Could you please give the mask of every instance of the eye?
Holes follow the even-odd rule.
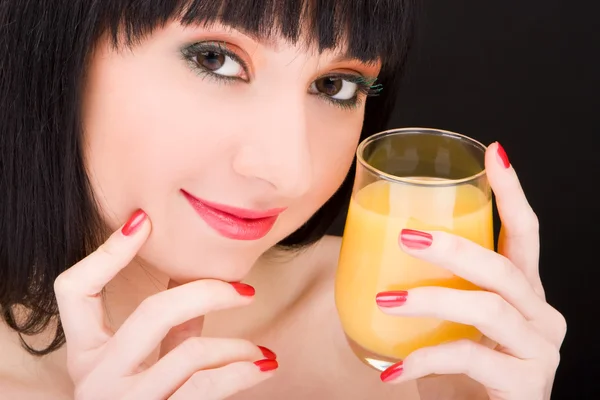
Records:
[[[234,51],[229,49],[227,44],[215,42],[199,42],[182,49],[182,55],[196,72],[205,77],[209,77],[219,79],[222,81],[230,81],[241,80],[248,81],[248,66],[240,56]]]
[[[245,74],[243,66],[228,55],[227,55],[215,50],[206,50],[198,53],[195,57],[196,63],[201,67],[215,74],[230,77],[239,77]]]
[[[337,100],[349,100],[357,96],[359,85],[340,77],[324,77],[312,82],[309,92],[313,94],[322,94]]]

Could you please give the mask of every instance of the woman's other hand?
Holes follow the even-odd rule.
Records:
[[[401,363],[395,364],[382,373],[381,377],[384,382],[400,382],[419,378],[434,374],[465,374],[484,385],[491,400],[546,400],[550,398],[555,373],[560,361],[559,351],[566,333],[566,323],[564,317],[546,302],[538,268],[539,250],[538,221],[524,194],[516,174],[501,146],[497,142],[488,148],[486,155],[486,168],[489,181],[495,194],[502,225],[499,241],[499,254],[460,237],[439,231],[426,232],[403,230],[400,237],[401,248],[410,255],[442,267],[480,287],[482,291],[463,291],[439,287],[423,287],[404,292],[379,293],[377,301],[380,307],[387,314],[402,316],[421,316],[437,318],[475,326],[487,337],[499,344],[493,349],[478,343],[466,340],[416,350]]]

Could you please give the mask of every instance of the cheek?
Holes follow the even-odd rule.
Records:
[[[210,120],[195,125],[194,115],[211,111],[210,107],[213,102],[202,103],[202,98],[190,89],[188,72],[185,66],[162,65],[155,60],[151,63],[145,63],[143,57],[125,57],[111,55],[101,58],[91,71],[84,108],[86,164],[103,213],[121,219],[135,207],[142,207],[152,204],[154,208],[166,192],[179,190],[178,185],[196,170],[212,163],[211,155],[216,153],[213,135],[205,134],[213,130]]]
[[[315,188],[314,193],[322,203],[335,193],[347,175],[355,155],[361,133],[364,117],[362,109],[352,111],[340,110],[330,105],[322,105],[317,109],[313,110],[314,119],[309,130],[314,163],[313,178]]]
[[[351,163],[354,158],[360,137],[364,120],[364,105],[355,110],[343,110],[331,105],[321,105],[321,106],[311,111],[314,116],[312,124],[315,127],[309,131],[311,135],[311,139],[314,143],[313,147],[318,161],[319,168],[322,169],[319,173],[328,173],[327,170],[331,170],[330,174],[337,176],[341,175],[345,176]]]

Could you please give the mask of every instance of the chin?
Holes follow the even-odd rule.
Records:
[[[147,269],[156,271],[179,283],[184,283],[201,279],[216,279],[231,282],[237,282],[243,280],[250,271],[258,259],[278,242],[274,236],[270,235],[259,240],[251,241],[234,240],[223,237],[211,231],[194,232],[190,235],[171,235],[167,232],[161,232],[160,225],[156,224],[149,238],[138,254],[137,258],[140,265]]]

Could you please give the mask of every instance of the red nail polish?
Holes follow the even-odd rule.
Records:
[[[275,360],[277,357],[275,353],[269,349],[265,347],[261,346],[258,346],[258,347],[262,353],[265,358],[266,359],[271,360]]]
[[[380,307],[389,308],[398,307],[403,305],[406,303],[408,292],[404,291],[392,291],[388,292],[382,292],[376,295],[376,302]]]
[[[261,372],[267,372],[272,371],[278,368],[278,362],[274,360],[267,359],[254,362],[255,365],[259,368]]]
[[[238,293],[243,296],[247,297],[251,297],[255,295],[255,288],[249,285],[241,283],[231,283],[231,284]]]
[[[123,227],[121,231],[124,236],[131,236],[136,233],[140,229],[147,218],[147,214],[142,210],[138,210],[132,215],[127,223]]]
[[[422,250],[427,248],[431,246],[433,239],[432,235],[428,233],[415,230],[407,229],[402,229],[400,236],[400,240],[403,245],[411,249]]]
[[[500,144],[501,143],[497,143],[497,154],[500,164],[506,169],[510,167],[510,162],[506,153],[504,149]]]
[[[389,382],[394,380],[400,377],[404,371],[403,362],[398,362],[387,369],[381,373],[380,378],[382,382]]]

